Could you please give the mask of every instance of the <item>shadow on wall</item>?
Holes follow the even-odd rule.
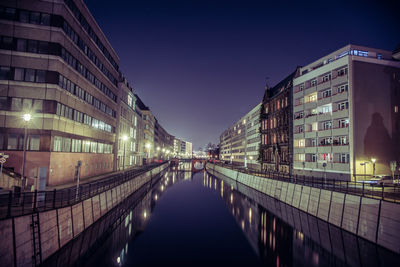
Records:
[[[369,159],[374,158],[378,158],[379,162],[384,164],[388,167],[390,160],[395,160],[394,153],[395,148],[394,147],[390,135],[383,122],[383,118],[381,114],[376,112],[372,114],[371,123],[367,129],[366,134],[364,138],[364,155]]]

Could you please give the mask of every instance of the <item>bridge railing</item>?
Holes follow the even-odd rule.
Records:
[[[138,169],[128,170],[123,173],[114,174],[96,181],[82,184],[78,188],[74,186],[57,190],[57,189],[50,191],[39,191],[14,193],[11,191],[1,194],[0,195],[0,219],[30,214],[37,211],[43,211],[70,206],[90,198],[96,195],[106,191],[134,178],[148,171],[165,163],[165,162],[142,166],[144,167]]]

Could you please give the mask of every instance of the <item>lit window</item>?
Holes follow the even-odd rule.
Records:
[[[398,113],[398,106],[394,106],[394,112],[397,113]]]

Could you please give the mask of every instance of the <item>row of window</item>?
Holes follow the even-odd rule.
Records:
[[[93,84],[105,94],[115,102],[117,102],[117,98],[115,94],[105,85],[96,77],[84,66],[77,60],[67,51],[63,48],[61,48],[61,56],[64,60],[66,62],[77,71],[90,82]]]
[[[68,23],[65,19],[63,22],[63,30],[68,37],[80,48],[82,52],[86,54],[89,59],[96,65],[111,82],[117,86],[118,81],[94,53],[85,43],[73,29]]]
[[[283,99],[283,97],[279,99],[272,101],[265,105],[264,108],[265,114],[271,113],[279,110],[288,106],[288,98],[286,95]]]
[[[311,109],[309,110],[296,112],[294,115],[294,120],[299,119],[306,118],[314,116],[328,113],[332,113],[332,107],[332,103],[325,105],[319,107],[315,109]],[[333,111],[334,112],[342,110],[346,110],[349,109],[349,105],[348,101],[343,101],[341,102],[333,103],[333,105],[336,105],[337,109]]]
[[[60,103],[57,103],[57,105],[56,114],[63,117],[88,125],[96,129],[112,133],[114,132],[114,128],[110,125],[100,120],[94,118],[77,110],[71,108],[67,106]]]
[[[54,136],[53,145],[53,152],[65,152],[88,153],[104,153],[109,154],[113,153],[113,145],[104,143],[86,140],[75,139],[64,137],[58,136]]]
[[[118,66],[114,59],[113,59],[111,55],[102,43],[93,30],[89,24],[79,10],[73,1],[74,0],[63,0],[72,12],[77,20],[79,21],[81,25],[85,30],[103,53],[117,71],[118,71]]]
[[[0,134],[0,149],[15,150],[23,150],[24,136],[23,134]],[[27,136],[26,145],[26,150],[31,151],[39,151],[40,149],[40,135],[29,135]]]
[[[43,70],[30,69],[26,68],[13,68],[4,66],[0,66],[0,80],[10,80],[23,81],[30,82],[45,83],[46,81],[46,75],[47,71]]]
[[[300,104],[306,103],[317,102],[318,99],[331,97],[332,95],[332,89],[330,88],[320,92],[320,96],[318,98],[318,93],[316,92],[310,94],[303,97],[302,97],[295,99],[295,106],[302,105]],[[335,90],[337,92],[334,94],[340,94],[348,91],[348,84],[344,84],[337,86]]]
[[[98,99],[94,97],[86,91],[68,79],[62,75],[60,73],[59,77],[59,81],[58,85],[62,88],[77,96],[81,99],[107,114],[113,117],[116,117],[116,112],[111,108]]]
[[[316,131],[321,130],[327,130],[332,129],[333,123],[335,123],[336,124],[334,128],[347,128],[349,125],[349,119],[347,118],[340,118],[342,119],[334,120],[333,122],[330,120],[319,122],[315,122],[311,124],[301,125],[295,126],[294,132],[295,134],[299,133]]]
[[[294,140],[294,147],[300,148],[305,147],[327,146],[329,146],[333,145],[334,146],[347,145],[349,144],[349,140],[347,136],[338,136],[334,138],[330,137],[324,137],[319,139],[319,142],[317,138],[297,139]]]
[[[317,84],[323,83],[331,80],[332,79],[332,75],[331,73],[327,73],[322,75],[317,78],[314,78],[299,85],[298,86],[295,90],[295,93],[302,91],[311,87],[317,86]],[[348,68],[346,67],[342,67],[342,68],[334,70],[331,72],[335,75],[334,76],[333,78],[347,75],[348,71]]]
[[[18,38],[15,38],[7,36],[0,36],[0,49],[18,51],[22,52],[26,52],[42,54],[56,55],[60,55],[60,45],[55,43],[43,41],[34,40]]]
[[[43,25],[49,25],[57,27],[61,27],[64,31],[71,39],[88,57],[105,75],[111,82],[117,86],[118,81],[104,65],[100,61],[82,40],[72,29],[66,21],[65,19],[58,15],[51,15],[46,13],[34,12],[25,10],[6,7],[0,7],[0,18],[19,21],[26,23],[36,24]],[[116,68],[118,72],[118,67],[114,61],[110,63]],[[109,59],[106,54],[105,55],[107,59]],[[32,50],[27,52],[33,52]],[[108,56],[110,54],[107,52]]]
[[[298,162],[317,162],[324,163],[322,162],[333,163],[346,163],[346,164],[350,162],[350,155],[347,153],[321,153],[319,154],[307,153],[305,154],[295,154],[295,161]]]

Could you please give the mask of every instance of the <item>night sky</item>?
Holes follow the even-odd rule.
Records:
[[[350,43],[374,47],[393,51],[400,42],[400,1],[302,1],[227,1],[223,0],[203,1],[177,0],[110,1],[84,0],[105,34],[120,57],[120,68],[132,85],[135,91],[150,109],[164,128],[177,137],[192,142],[195,151],[209,142],[218,143],[220,134],[262,100],[266,81],[271,87],[289,74],[299,65],[303,66]]]

